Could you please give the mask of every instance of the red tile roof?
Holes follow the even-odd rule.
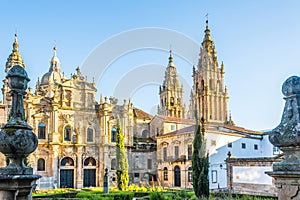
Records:
[[[136,108],[133,109],[134,115],[135,117],[139,119],[147,119],[151,120],[153,117],[153,116],[145,112],[140,109]]]

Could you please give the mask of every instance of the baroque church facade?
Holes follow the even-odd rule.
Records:
[[[49,70],[37,81],[34,91],[29,87],[24,102],[27,122],[31,125],[39,140],[38,149],[28,157],[28,164],[34,168],[34,172],[43,176],[38,182],[38,189],[62,187],[80,188],[85,187],[95,187],[103,185],[103,177],[106,167],[110,170],[112,185],[116,183],[116,127],[117,117],[120,117],[129,164],[130,183],[142,185],[156,184],[166,187],[173,187],[192,188],[192,174],[191,161],[193,149],[194,127],[197,119],[204,118],[206,150],[210,157],[210,189],[227,188],[225,159],[230,155],[238,157],[259,157],[272,156],[272,145],[268,143],[266,135],[261,133],[236,126],[228,114],[228,91],[224,82],[225,71],[223,62],[219,65],[216,48],[210,34],[210,30],[206,21],[205,35],[201,45],[198,64],[192,71],[193,83],[190,102],[188,109],[183,100],[184,89],[178,78],[178,74],[171,51],[162,84],[159,89],[160,100],[157,115],[153,116],[139,109],[134,107],[130,99],[119,104],[117,99],[113,97],[108,98],[100,96],[99,101],[96,100],[97,89],[94,82],[89,82],[81,72],[79,66],[71,77],[65,77],[58,58],[56,48],[53,49],[53,56],[50,60]],[[3,102],[0,106],[0,112],[1,122],[6,123],[11,103],[7,81],[5,77],[2,88]],[[12,66],[19,65],[25,68],[24,62],[20,54],[16,35],[13,45],[13,49],[7,60],[5,70],[6,74]],[[5,165],[5,158],[0,160],[0,165]]]
[[[156,144],[150,135],[149,126],[148,124],[152,116],[139,109],[135,108],[130,100],[125,101],[119,106],[117,98],[109,97],[101,98],[99,102],[96,101],[96,90],[94,82],[88,82],[81,72],[80,67],[76,68],[76,72],[69,78],[65,77],[60,66],[60,61],[54,48],[53,56],[50,61],[49,70],[37,81],[34,92],[29,87],[24,101],[24,105],[27,122],[31,125],[39,140],[38,149],[28,157],[28,164],[34,169],[34,173],[42,175],[42,178],[38,180],[38,189],[48,188],[65,187],[71,188],[94,187],[103,185],[103,176],[106,168],[110,169],[111,179],[111,184],[115,184],[116,176],[116,144],[117,134],[116,129],[117,117],[120,117],[124,135],[124,140],[130,165],[129,170],[131,182],[139,183],[143,181],[148,183],[149,177],[156,175],[155,157],[156,157]],[[7,59],[5,72],[7,73],[12,66],[19,65],[25,69],[25,65],[20,53],[16,35],[12,52]],[[2,122],[5,123],[10,109],[11,101],[7,80],[5,77],[2,88],[3,100],[1,112]],[[5,165],[5,159],[1,159],[2,161],[1,166]]]

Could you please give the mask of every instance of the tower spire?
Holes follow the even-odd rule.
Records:
[[[172,50],[170,50],[169,53],[169,60],[168,64],[166,68],[165,75],[163,83],[159,88],[160,102],[158,113],[160,115],[172,117],[183,118],[185,117],[185,113],[183,99],[183,94],[184,92],[183,87],[180,83],[178,79],[178,76],[176,68],[173,62]]]
[[[169,62],[168,66],[174,66],[172,52],[171,48],[169,52],[170,53],[169,58]]]
[[[19,65],[25,69],[25,65],[21,55],[20,54],[19,49],[18,36],[19,35],[15,34],[15,38],[13,44],[13,48],[12,52],[8,57],[7,59],[5,72],[7,73],[14,65]]]
[[[193,80],[194,84],[193,88],[194,94],[192,103],[192,107],[190,107],[190,110],[194,109],[193,106],[198,112],[199,118],[203,117],[207,121],[211,121],[215,122],[222,123],[226,122],[228,118],[228,95],[227,90],[225,86],[224,79],[224,66],[223,62],[219,68],[216,48],[214,42],[211,37],[207,18],[206,20],[206,24],[204,32],[204,36],[200,50],[199,58],[198,63],[197,70],[193,69]],[[194,113],[191,110],[190,113]]]
[[[203,43],[202,44],[207,41],[212,42],[213,41],[210,35],[210,31],[208,23],[208,20],[206,20],[206,28],[204,32],[205,32],[205,37],[204,35]]]

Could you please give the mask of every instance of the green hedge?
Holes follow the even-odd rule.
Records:
[[[79,192],[76,197],[79,198],[86,199],[101,200],[99,199],[110,200],[132,200],[134,196],[135,195],[131,192],[125,192],[113,193],[105,194],[90,192]]]

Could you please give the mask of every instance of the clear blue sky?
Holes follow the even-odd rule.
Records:
[[[291,75],[299,75],[300,69],[299,56],[300,36],[300,2],[296,0],[292,1],[269,0],[233,1],[203,1],[199,0],[189,1],[142,1],[138,0],[124,1],[2,1],[0,7],[0,62],[2,67],[1,80],[4,76],[4,69],[6,60],[11,51],[16,29],[19,36],[20,51],[24,60],[33,86],[38,78],[49,70],[49,61],[53,53],[53,45],[56,40],[57,52],[61,62],[61,67],[67,77],[74,73],[77,66],[86,67],[82,66],[91,53],[104,42],[116,35],[134,29],[142,29],[148,27],[154,27],[177,32],[200,44],[203,38],[203,33],[205,26],[205,15],[209,12],[209,24],[212,36],[217,48],[219,62],[224,61],[226,73],[225,80],[229,90],[229,109],[236,124],[243,127],[256,130],[271,129],[279,124],[284,104],[281,88],[283,82]],[[179,73],[188,84],[192,84],[191,76],[192,66],[179,52],[180,48],[174,42],[161,49],[143,49],[122,55],[114,60],[100,77],[96,77],[98,92],[98,100],[100,92],[105,96],[112,96],[119,82],[133,71],[140,74],[136,78],[148,77],[141,72],[152,67],[166,66],[167,62],[169,45],[174,49],[174,61]],[[153,111],[158,103],[158,82],[143,84],[133,92],[131,97],[135,106],[143,109],[148,112]],[[106,51],[117,51],[120,47],[115,44]],[[196,59],[190,61],[194,64],[198,63]],[[198,55],[198,50],[190,54]],[[185,92],[189,95],[188,87]]]

